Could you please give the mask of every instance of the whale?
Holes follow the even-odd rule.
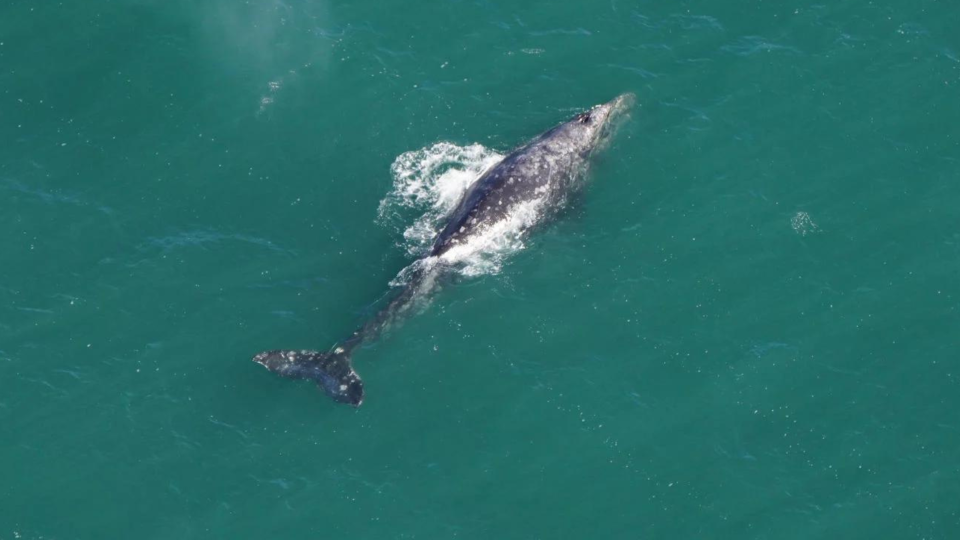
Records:
[[[318,387],[335,401],[359,407],[364,401],[364,384],[352,365],[352,354],[359,346],[374,339],[425,304],[445,276],[450,274],[462,257],[486,246],[497,231],[509,229],[515,234],[526,234],[558,213],[572,194],[576,193],[584,183],[593,156],[606,146],[621,118],[625,117],[635,99],[632,94],[623,94],[612,100],[583,111],[519,146],[485,171],[470,186],[450,213],[428,252],[400,272],[403,283],[384,306],[359,328],[325,352],[313,350],[268,350],[255,355],[252,360],[283,378],[314,380]]]

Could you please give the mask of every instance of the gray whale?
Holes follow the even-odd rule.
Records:
[[[391,299],[389,303],[360,328],[326,352],[303,350],[273,350],[259,353],[252,359],[278,375],[289,378],[313,380],[336,401],[359,406],[364,398],[363,383],[351,365],[351,352],[364,342],[374,338],[412,309],[436,287],[437,281],[449,267],[447,263],[455,257],[456,249],[467,249],[474,240],[498,224],[510,219],[521,205],[535,203],[540,210],[536,219],[527,220],[519,226],[525,230],[542,221],[563,204],[567,197],[579,187],[592,155],[608,139],[616,118],[632,104],[633,95],[624,94],[609,102],[596,106],[549,130],[516,149],[476,180],[463,196],[435,241],[428,255],[410,266],[405,286]]]

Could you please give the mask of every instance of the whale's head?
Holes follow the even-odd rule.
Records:
[[[585,157],[589,155],[606,141],[632,106],[635,100],[634,95],[627,93],[619,96],[612,101],[595,106],[589,110],[579,114],[565,123],[557,127],[553,136],[559,139],[563,139],[564,143]]]

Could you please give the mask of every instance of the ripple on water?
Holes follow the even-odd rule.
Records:
[[[772,42],[767,40],[761,36],[743,36],[735,42],[721,47],[722,51],[742,56],[750,56],[762,52],[784,52],[800,54],[800,50],[793,47]]]
[[[228,241],[244,242],[256,245],[280,253],[293,254],[290,250],[278,246],[270,240],[238,233],[224,233],[213,230],[197,229],[199,230],[184,231],[171,235],[160,237],[151,237],[137,246],[137,250],[144,251],[153,248],[160,248],[164,253],[178,249],[188,247],[204,247],[208,245]]]
[[[565,35],[586,36],[590,36],[593,34],[588,30],[583,28],[567,29],[557,28],[559,29],[552,29],[540,31],[532,31],[528,33],[532,36],[539,37],[555,35]]]
[[[653,79],[660,77],[657,74],[642,68],[633,66],[628,66],[616,64],[606,64],[606,66],[617,69],[630,72],[638,75],[644,79]]]
[[[720,22],[715,18],[710,16],[703,15],[676,14],[672,16],[683,30],[710,30],[721,31],[725,29]]]
[[[0,187],[21,193],[37,199],[47,204],[55,205],[60,204],[70,205],[82,207],[93,206],[99,211],[108,214],[113,214],[115,210],[106,206],[93,203],[74,193],[57,189],[55,190],[45,190],[34,188],[18,181],[11,179],[5,179],[0,182]]]

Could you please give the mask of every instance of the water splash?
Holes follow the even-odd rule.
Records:
[[[404,153],[398,156],[391,167],[394,182],[392,191],[380,202],[378,213],[380,223],[403,231],[403,246],[411,256],[422,256],[426,254],[445,224],[446,218],[455,208],[464,194],[483,173],[502,160],[504,155],[478,144],[461,146],[446,142],[441,142],[422,149]],[[449,250],[440,257],[429,257],[417,262],[399,274],[393,284],[403,283],[416,268],[442,263],[456,268],[461,275],[472,276],[499,272],[506,257],[523,248],[523,233],[541,217],[545,199],[536,199],[517,205],[506,218],[492,224],[472,237],[470,241]]]
[[[478,144],[460,146],[444,141],[423,149],[407,152],[398,156],[392,165],[393,189],[380,203],[378,211],[379,222],[391,227],[403,229],[404,247],[411,256],[422,256],[442,229],[444,219],[454,208],[468,188],[488,169],[503,159],[502,155]],[[412,216],[417,216],[410,225]]]
[[[544,196],[519,203],[514,206],[506,217],[489,225],[472,236],[469,241],[459,244],[445,252],[439,259],[446,264],[458,267],[461,275],[470,276],[499,273],[506,258],[524,248],[525,232],[543,216],[548,197]]]

